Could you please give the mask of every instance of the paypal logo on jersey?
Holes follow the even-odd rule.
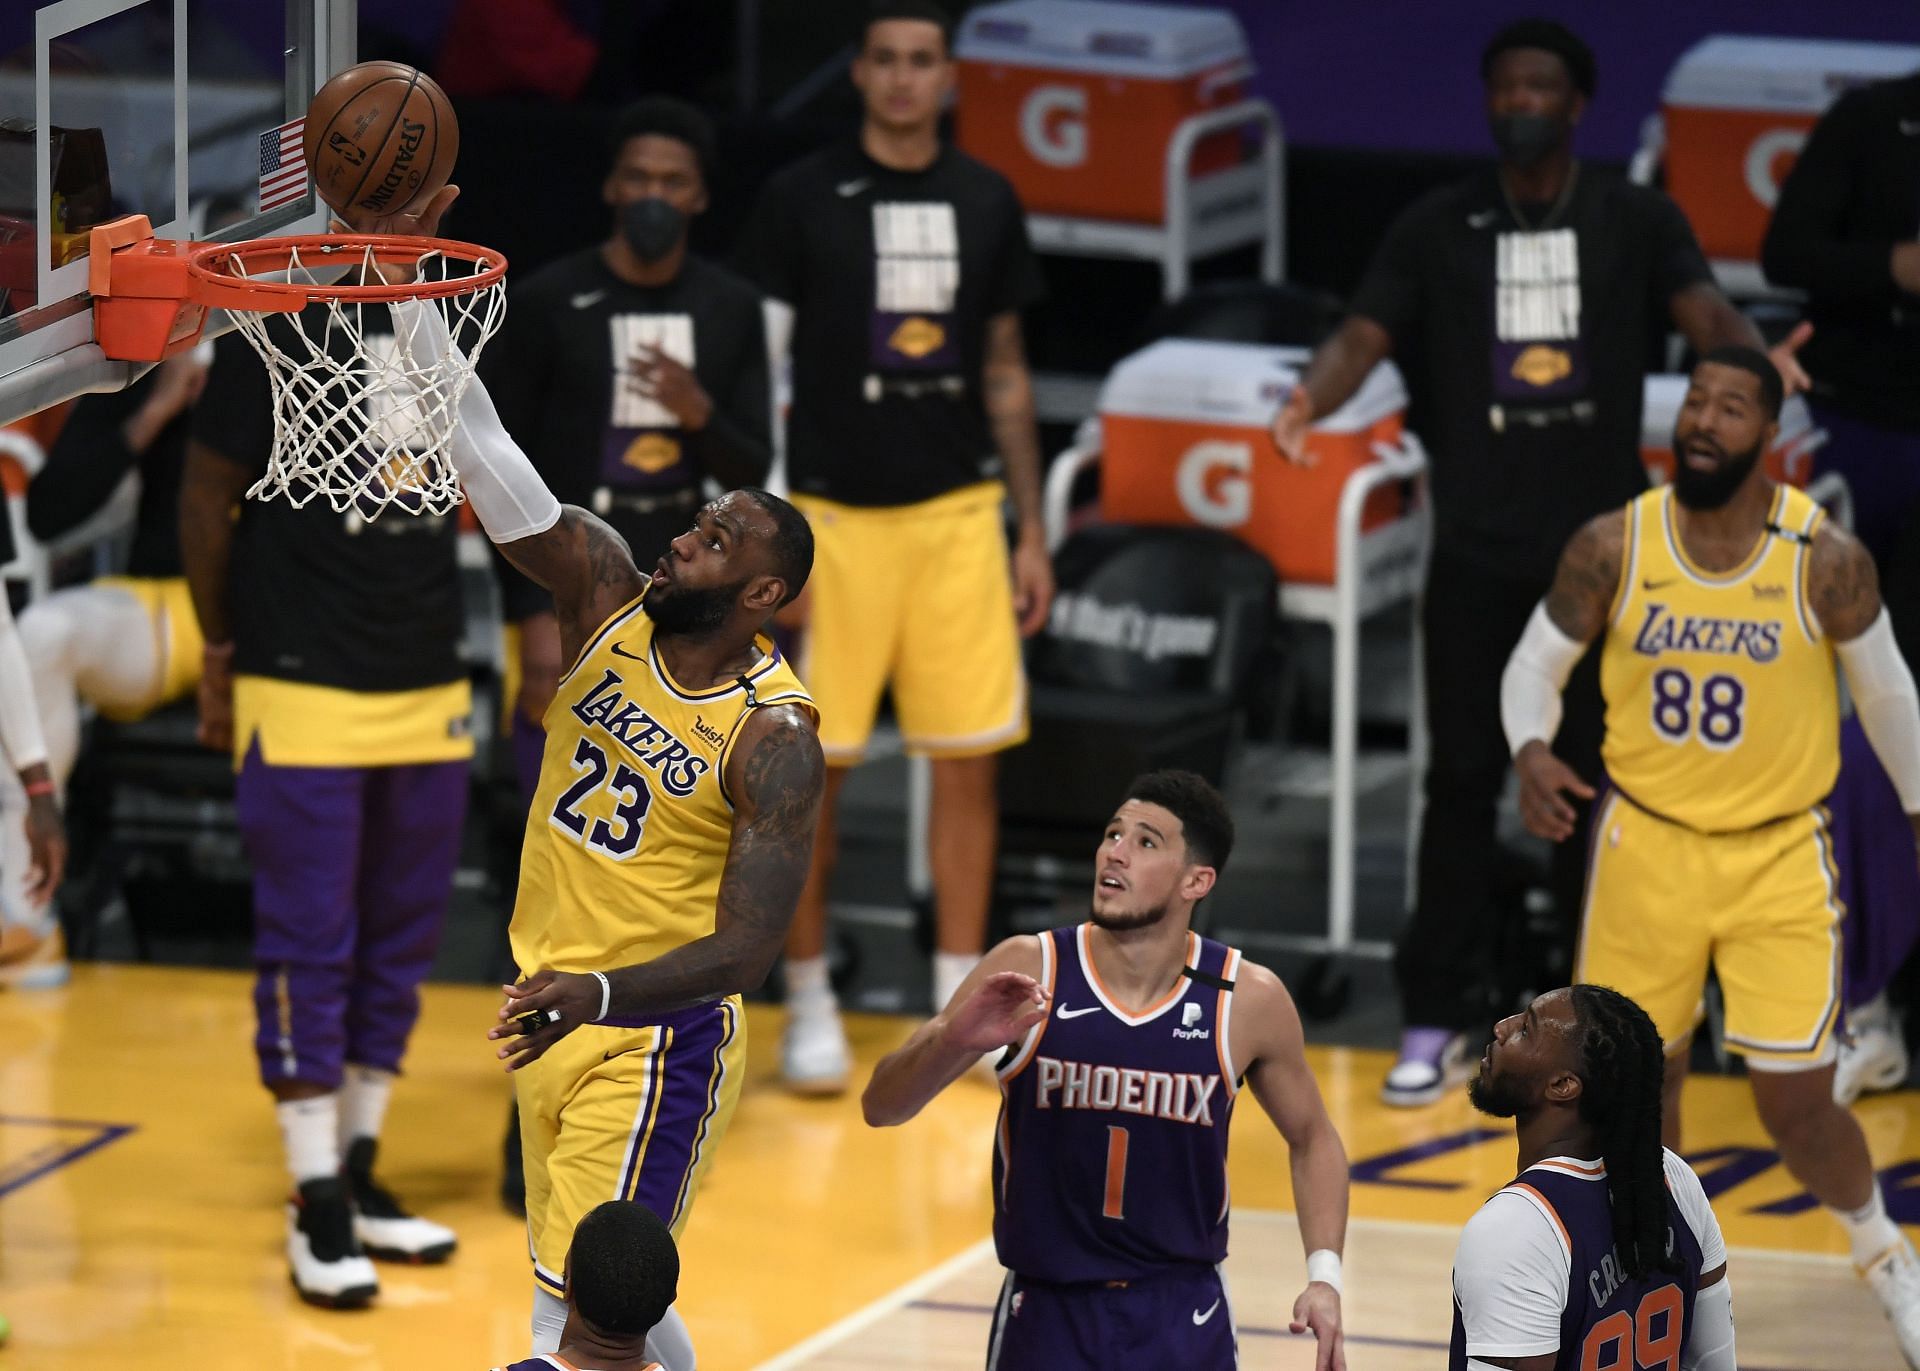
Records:
[[[1038,1081],[1035,1099],[1036,1107],[1123,1112],[1202,1126],[1212,1126],[1211,1100],[1221,1084],[1219,1075],[1144,1070],[1066,1061],[1040,1055],[1037,1059]]]
[[[711,760],[697,755],[643,709],[625,699],[621,691],[622,679],[613,669],[606,668],[600,681],[570,708],[583,725],[598,726],[628,748],[659,777],[661,785],[671,794],[682,799],[692,795],[699,779],[711,769]]]
[[[1664,604],[1648,603],[1646,618],[1633,643],[1634,652],[1655,657],[1664,652],[1686,651],[1718,655],[1745,656],[1762,665],[1775,660],[1781,652],[1781,622],[1673,614]]]
[[[1182,1040],[1200,1040],[1210,1037],[1210,1029],[1193,1027],[1205,1013],[1201,1004],[1187,1001],[1182,1007],[1182,1020],[1180,1025],[1173,1030],[1173,1037]]]

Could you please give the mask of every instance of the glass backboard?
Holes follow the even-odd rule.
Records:
[[[353,60],[355,0],[15,0],[0,4],[0,423],[10,422],[80,392],[124,385],[140,367],[106,360],[94,347],[87,283],[88,230],[95,225],[129,213],[146,214],[159,237],[231,239],[322,231],[325,221],[297,158],[297,121],[320,83]]]

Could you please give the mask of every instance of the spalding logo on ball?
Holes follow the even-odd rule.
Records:
[[[304,131],[304,150],[321,199],[339,212],[384,216],[419,208],[450,179],[458,149],[458,127],[451,103],[442,89],[427,74],[398,62],[372,61],[349,67],[328,80],[309,105]]]

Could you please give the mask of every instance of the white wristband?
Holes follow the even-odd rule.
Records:
[[[1308,1283],[1323,1283],[1329,1285],[1338,1295],[1342,1287],[1342,1259],[1340,1254],[1330,1249],[1319,1249],[1309,1254],[1306,1261]]]
[[[592,971],[588,973],[599,981],[602,992],[602,999],[599,1011],[592,1021],[599,1022],[606,1018],[610,1007],[611,990],[609,979],[605,973],[598,971]]]

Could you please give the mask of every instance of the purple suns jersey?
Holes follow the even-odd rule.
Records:
[[[1464,1371],[1471,1356],[1530,1356],[1556,1350],[1550,1300],[1559,1304],[1555,1371],[1604,1367],[1627,1371],[1666,1371],[1679,1365],[1693,1327],[1694,1305],[1701,1273],[1725,1262],[1724,1245],[1699,1182],[1677,1156],[1665,1154],[1668,1245],[1677,1267],[1636,1279],[1626,1273],[1616,1252],[1604,1165],[1557,1156],[1529,1168],[1489,1200],[1464,1231],[1455,1268],[1455,1313],[1449,1367]]]
[[[1022,1277],[1059,1284],[1137,1279],[1187,1264],[1215,1265],[1227,1255],[1228,1201],[1226,1166],[1230,1117],[1236,1094],[1227,1031],[1239,951],[1190,933],[1185,971],[1166,999],[1132,1014],[1119,1006],[1101,984],[1091,962],[1088,923],[1039,935],[1051,1013],[1020,1042],[998,1071],[1003,1095],[993,1166],[996,1247],[1000,1263]]]

